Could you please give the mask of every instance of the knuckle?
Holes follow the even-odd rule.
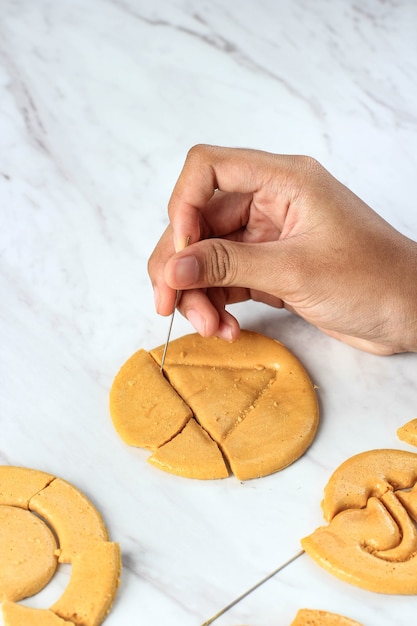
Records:
[[[235,269],[231,252],[220,239],[212,243],[212,247],[207,268],[207,274],[208,282],[212,285],[223,286],[232,284],[234,279]]]

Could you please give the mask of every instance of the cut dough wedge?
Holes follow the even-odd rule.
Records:
[[[301,456],[313,441],[318,427],[318,404],[314,388],[304,368],[295,356],[280,343],[263,335],[248,331],[241,331],[239,338],[231,344],[215,337],[206,339],[197,334],[191,334],[170,342],[166,355],[163,375],[160,370],[164,345],[147,353],[141,349],[122,366],[113,383],[110,393],[110,411],[115,428],[124,441],[132,445],[154,449],[149,461],[161,469],[190,478],[211,478],[227,477],[227,465],[239,480],[244,480],[264,476],[283,469]],[[200,428],[205,431],[208,437],[203,437]],[[222,455],[226,462],[219,463]],[[216,453],[213,442],[219,447]]]
[[[112,388],[110,398],[110,411],[114,425],[121,438],[128,444],[153,450],[167,442],[177,433],[181,431],[192,414],[188,407],[160,372],[160,368],[145,350],[138,350],[124,365],[118,374]]]
[[[154,452],[149,459],[150,463],[163,470],[180,476],[188,476],[192,474],[194,478],[203,479],[216,479],[228,477],[229,473],[219,448],[216,444],[194,419],[190,419],[180,434]],[[190,460],[193,465],[189,467]]]

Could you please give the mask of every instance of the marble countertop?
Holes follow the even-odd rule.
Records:
[[[234,478],[210,482],[188,480],[160,472],[146,462],[148,453],[125,446],[114,431],[108,412],[108,392],[118,368],[139,347],[150,349],[165,341],[169,320],[156,315],[145,264],[167,221],[166,204],[189,147],[200,142],[313,155],[405,235],[416,238],[417,104],[417,5],[414,0],[277,1],[117,0],[0,0],[0,463],[41,469],[66,479],[83,491],[100,509],[114,541],[120,542],[124,565],[120,589],[105,626],[197,626],[300,550],[300,539],[324,523],[320,507],[324,487],[332,471],[350,455],[377,447],[413,449],[397,439],[396,428],[417,416],[417,355],[376,357],[334,341],[292,315],[254,303],[233,307],[242,325],[279,339],[303,361],[318,389],[322,422],[313,445],[299,461],[275,475],[242,483]],[[399,626],[415,622],[416,598],[375,594],[340,582],[303,555],[216,621],[217,626],[288,626],[301,606],[338,612],[369,626]],[[68,581],[71,566],[62,566],[50,586],[24,603],[46,609],[61,593]],[[173,337],[193,330],[179,314],[174,322]]]

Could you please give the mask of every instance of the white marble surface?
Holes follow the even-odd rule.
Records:
[[[156,316],[145,263],[167,220],[166,204],[188,148],[198,142],[259,148],[276,152],[311,154],[404,233],[417,239],[416,180],[417,160],[417,5],[414,0],[281,0],[215,0],[0,0],[0,462],[42,469],[69,480],[88,495],[102,512],[113,539],[121,543],[124,565],[121,587],[106,625],[197,626],[299,549],[299,539],[323,523],[320,507],[323,489],[332,471],[349,455],[375,447],[411,449],[396,438],[396,428],[417,415],[417,355],[378,358],[342,345],[290,315],[255,304],[235,308],[242,325],[280,339],[302,359],[319,389],[322,419],[317,438],[305,456],[280,474],[242,484],[233,478],[217,482],[188,481],[158,471],[146,462],[147,452],[126,447],[115,434],[108,413],[108,391],[120,364],[139,347],[151,348],[164,342],[169,320]],[[416,598],[379,595],[354,588],[331,577],[305,555],[217,620],[218,626],[288,626],[300,607],[320,608],[345,614],[369,626],[414,624]],[[46,608],[68,583],[69,566],[62,568],[52,584],[26,604]],[[187,321],[176,316],[173,336],[192,331]]]

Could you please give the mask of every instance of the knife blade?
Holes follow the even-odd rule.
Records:
[[[165,344],[163,353],[160,366],[160,372],[163,373],[163,368],[170,339],[174,319],[176,310],[181,294],[181,290],[176,290],[173,312],[172,312],[169,326],[167,338]],[[187,247],[190,241],[190,236],[187,236],[185,247]]]
[[[229,610],[255,590],[289,565],[305,553],[304,549],[303,549],[297,553],[281,565],[239,596],[222,609],[212,617],[200,626],[209,626],[216,620]]]

